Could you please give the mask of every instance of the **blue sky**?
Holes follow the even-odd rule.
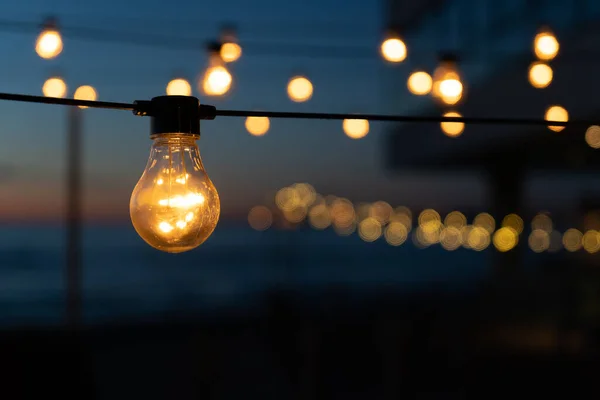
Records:
[[[381,1],[353,0],[314,0],[295,2],[269,0],[189,1],[117,1],[92,2],[37,0],[4,3],[0,8],[3,20],[41,21],[46,15],[55,15],[64,26],[79,26],[151,34],[207,38],[216,37],[222,22],[238,24],[240,40],[267,42],[359,46],[373,49],[373,56],[353,59],[330,59],[253,55],[249,49],[232,68],[235,80],[233,92],[225,99],[200,99],[222,108],[308,111],[401,113],[389,107],[389,81],[401,70],[384,65],[377,56],[377,47],[383,27]],[[282,186],[301,181],[311,182],[321,192],[345,196],[357,201],[386,200],[394,204],[422,204],[434,206],[449,202],[464,206],[481,203],[483,196],[482,187],[469,177],[449,180],[433,176],[408,174],[391,176],[383,167],[383,136],[390,125],[375,123],[366,139],[356,141],[346,138],[341,129],[341,122],[290,120],[272,120],[271,129],[265,137],[255,138],[246,133],[242,118],[223,118],[203,123],[200,150],[206,168],[221,195],[224,214],[243,212]],[[78,85],[90,84],[97,88],[101,100],[128,101],[162,95],[167,82],[177,72],[195,81],[207,62],[200,39],[198,50],[173,50],[113,43],[90,42],[64,37],[65,49],[58,59],[50,61],[39,59],[33,49],[36,32],[26,33],[1,33],[0,91],[40,94],[43,81],[56,71],[65,76],[71,95]],[[57,106],[5,103],[0,107],[0,169],[0,187],[11,212],[37,218],[56,214],[62,207],[66,110]],[[86,209],[90,215],[126,216],[130,192],[143,170],[151,143],[148,137],[149,121],[126,112],[98,110],[85,110],[85,153]],[[287,98],[285,88],[288,78],[297,73],[307,74],[313,82],[315,91],[312,101],[304,104],[293,103]],[[441,201],[439,192],[452,193],[451,200]]]

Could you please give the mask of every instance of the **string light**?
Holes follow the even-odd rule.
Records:
[[[256,136],[261,136],[265,135],[268,131],[270,127],[270,123],[269,118],[265,117],[247,117],[245,122],[245,126],[247,130],[251,135]]]
[[[77,88],[75,92],[73,97],[76,99],[81,100],[96,101],[98,96],[97,95],[97,91],[93,87],[88,85],[84,85]],[[87,106],[79,106],[79,108],[83,109],[88,108]]]
[[[464,88],[461,79],[457,64],[456,57],[449,55],[444,55],[441,60],[439,65],[434,72],[433,79],[433,86],[432,91],[434,98],[438,99],[443,103],[447,105],[454,105],[463,99],[463,92]]]
[[[539,89],[545,88],[549,86],[553,79],[553,72],[552,68],[548,65],[542,62],[534,62],[529,69],[529,80],[532,86]]]
[[[343,122],[343,130],[347,136],[353,139],[359,139],[364,137],[368,134],[369,130],[369,121],[364,119],[345,119]]]
[[[186,79],[180,78],[175,78],[170,81],[167,85],[166,90],[166,94],[172,96],[176,95],[185,96],[190,96],[192,93],[192,89],[190,83]]]
[[[535,36],[534,41],[534,51],[537,57],[541,60],[548,61],[554,59],[557,55],[559,51],[560,46],[558,41],[554,34],[548,29],[543,29]]]
[[[442,122],[440,125],[442,130],[447,136],[452,137],[458,137],[463,133],[464,129],[464,123],[460,122]],[[462,115],[456,112],[446,112],[443,117],[462,117]]]
[[[394,63],[399,63],[405,60],[407,56],[407,49],[406,45],[402,39],[395,33],[390,33],[384,40],[380,46],[380,50],[381,54],[386,61]]]
[[[211,48],[209,48],[209,64],[207,70],[206,70],[202,80],[202,90],[206,96],[221,96],[225,94],[230,90],[233,80],[232,76],[224,64],[219,52],[221,46],[213,44]]]
[[[557,106],[552,106],[548,108],[545,114],[545,121],[557,121],[564,122],[568,121],[569,117],[567,110],[561,106],[555,105]],[[551,125],[547,128],[555,132],[560,132],[566,128],[562,126]]]
[[[56,23],[52,20],[48,20],[44,25],[43,29],[37,38],[35,48],[36,53],[42,58],[47,59],[52,59],[57,57],[63,50],[63,45],[62,38],[56,26]]]
[[[313,93],[313,86],[310,80],[303,76],[296,76],[289,80],[287,89],[288,95],[291,100],[295,102],[303,102],[307,101],[312,97]]]
[[[199,117],[199,101],[194,97],[184,97],[162,96],[152,99],[153,111],[151,115],[153,119],[151,137],[153,141],[147,165],[131,196],[130,205],[130,214],[133,225],[138,234],[151,246],[162,251],[173,253],[188,251],[200,245],[211,235],[217,224],[220,213],[220,203],[218,194],[204,168],[196,142],[200,138]]]
[[[67,86],[63,79],[59,77],[51,77],[45,81],[42,87],[42,91],[45,97],[63,98],[66,97],[67,91]]]
[[[407,81],[407,87],[411,93],[420,96],[426,95],[431,92],[433,85],[433,80],[431,76],[427,72],[421,71],[417,71],[412,73],[409,77]]]
[[[220,56],[223,61],[227,63],[231,63],[236,61],[240,58],[242,54],[242,50],[241,46],[237,43],[237,35],[234,29],[230,27],[223,29],[221,36]]]

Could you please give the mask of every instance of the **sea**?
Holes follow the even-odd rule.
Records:
[[[332,287],[341,288],[359,297],[377,293],[383,289],[404,292],[432,290],[432,287],[463,291],[475,287],[490,274],[492,249],[480,252],[464,249],[447,251],[438,246],[422,249],[414,245],[410,239],[400,247],[391,246],[382,239],[367,244],[356,235],[340,236],[331,230],[318,231],[307,228],[258,232],[246,226],[232,224],[218,227],[210,239],[196,250],[179,254],[167,254],[153,249],[140,239],[130,225],[85,226],[82,233],[82,260],[83,320],[85,324],[98,324],[180,314],[216,314],[224,312],[250,312],[263,306],[265,295],[274,289],[282,289],[305,295],[307,299]],[[52,326],[64,323],[66,290],[65,227],[56,225],[4,225],[0,226],[0,326]]]

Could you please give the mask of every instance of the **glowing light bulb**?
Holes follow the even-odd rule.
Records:
[[[184,96],[190,96],[192,93],[192,89],[190,83],[185,79],[181,78],[172,79],[168,84],[166,88],[166,94],[173,96],[177,95]]]
[[[53,77],[46,80],[43,85],[42,90],[43,94],[47,97],[64,98],[67,93],[67,88],[66,84],[62,78],[58,77]]]
[[[540,62],[535,62],[530,66],[529,71],[529,80],[532,86],[539,89],[548,87],[553,79],[553,72],[552,68],[548,65],[544,63]]]
[[[289,81],[287,89],[289,98],[295,102],[303,102],[308,101],[312,97],[313,91],[313,86],[310,80],[305,77],[301,76],[296,76]]]
[[[456,60],[449,56],[445,56],[434,72],[432,92],[433,96],[438,99],[443,103],[447,105],[456,105],[463,97],[464,87],[458,69]]]
[[[369,121],[361,119],[344,119],[343,122],[343,130],[347,136],[353,139],[359,139],[365,137],[369,132]]]
[[[220,96],[226,94],[230,89],[233,80],[231,75],[227,69],[223,66],[215,66],[209,68],[206,73],[203,82],[203,90],[206,95],[213,96]]]
[[[418,71],[411,74],[407,82],[407,86],[411,93],[422,96],[422,95],[426,95],[431,92],[433,84],[432,77],[426,72],[422,71]]]
[[[220,55],[223,61],[229,63],[237,61],[241,57],[242,53],[242,48],[238,43],[232,42],[227,42],[222,44],[220,51]]]
[[[198,100],[190,97],[161,96],[152,100],[157,102],[156,109],[161,110],[161,114],[154,116],[151,152],[146,167],[131,196],[130,205],[130,215],[134,228],[144,241],[156,249],[171,253],[177,253],[190,250],[202,244],[213,232],[219,219],[220,211],[219,195],[204,168],[196,141],[199,137],[199,125],[197,114]],[[182,126],[187,128],[189,133],[162,133],[172,126]]]
[[[545,116],[545,120],[550,121],[567,122],[569,117],[568,113],[566,109],[560,106],[552,106],[547,109]],[[566,128],[563,126],[548,126],[549,129],[555,132],[560,132]]]
[[[63,48],[63,44],[61,36],[59,32],[55,28],[51,27],[47,27],[41,32],[36,41],[35,51],[41,58],[48,59],[52,59],[58,56],[62,52]]]
[[[464,123],[460,122],[442,122],[441,127],[442,131],[449,137],[458,137],[463,133],[464,129]],[[462,115],[456,112],[448,112],[443,115],[445,117],[462,117]]]
[[[97,99],[97,92],[92,86],[86,85],[77,88],[74,94],[74,98],[80,100],[96,101]],[[79,106],[79,108],[83,109],[88,108],[87,106]]]
[[[554,34],[548,30],[544,30],[537,34],[534,40],[534,51],[537,57],[541,60],[549,61],[555,58],[559,51],[560,46],[558,41]]]
[[[265,117],[247,117],[245,122],[245,126],[249,133],[254,136],[261,136],[265,135],[268,131],[270,127],[270,123],[269,118]]]
[[[398,37],[390,37],[382,42],[380,50],[382,55],[384,59],[390,62],[397,63],[401,62],[405,60],[407,56],[407,48],[404,42]]]

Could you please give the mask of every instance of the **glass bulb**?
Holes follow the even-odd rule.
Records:
[[[218,194],[204,168],[196,141],[198,136],[186,134],[162,134],[153,136],[153,142],[148,162],[143,174],[133,191],[130,202],[130,214],[133,225],[138,234],[150,245],[159,250],[171,253],[178,253],[190,250],[202,244],[214,231],[220,215],[220,203]]]

